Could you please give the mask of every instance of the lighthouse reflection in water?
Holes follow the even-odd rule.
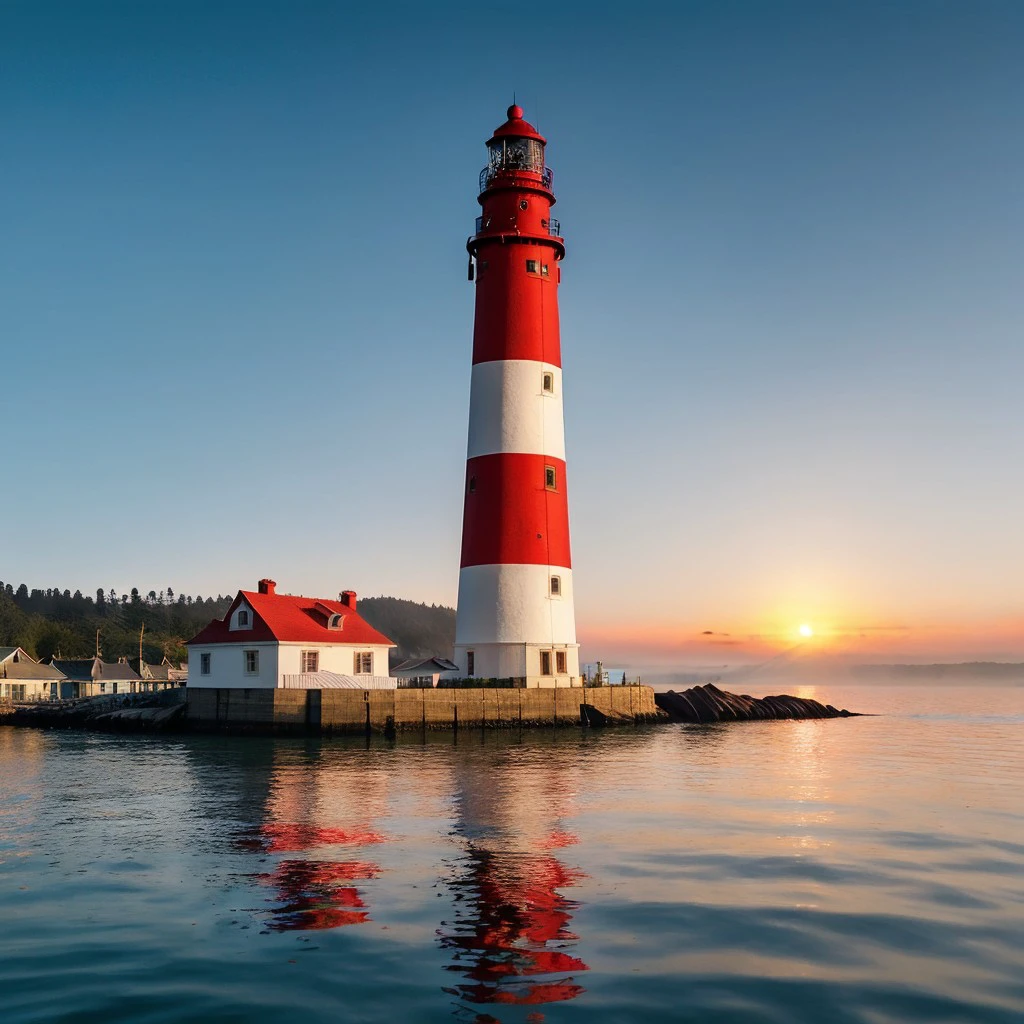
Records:
[[[517,773],[488,779],[484,786],[479,778],[466,779],[457,789],[458,831],[465,844],[465,853],[452,866],[448,883],[454,895],[453,914],[439,929],[439,943],[453,954],[448,970],[462,978],[447,990],[468,1003],[534,1005],[572,999],[585,991],[574,976],[588,967],[573,951],[577,937],[569,927],[576,904],[563,893],[583,876],[564,862],[565,853],[577,840],[565,827],[569,796],[557,776],[541,778]]]
[[[438,986],[455,999],[454,1013],[462,1020],[495,1021],[485,1006],[523,1006],[531,1022],[543,1021],[542,1004],[571,1000],[585,991],[577,976],[589,969],[576,953],[571,890],[585,876],[572,864],[571,851],[577,840],[569,828],[574,788],[571,769],[540,771],[515,763],[521,755],[513,745],[503,752],[507,761],[501,772],[491,764],[441,755],[431,772],[419,774],[411,793],[394,766],[375,768],[358,756],[323,757],[315,772],[291,757],[272,768],[259,822],[237,833],[234,845],[238,853],[260,855],[261,870],[248,875],[270,908],[263,917],[264,932],[324,931],[374,922],[371,892],[376,881],[394,887],[402,870],[381,855],[390,848],[393,861],[410,837],[393,832],[395,817],[411,825],[396,806],[413,799],[422,813],[428,803],[449,816],[449,842],[455,845],[438,861],[438,875],[429,888],[450,898],[438,904],[433,943],[446,955]]]

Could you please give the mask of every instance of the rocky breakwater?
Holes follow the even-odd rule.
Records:
[[[681,692],[671,691],[655,694],[655,702],[673,721],[704,724],[733,721],[816,719],[853,717],[859,714],[811,699],[785,695],[754,697],[729,693],[711,684],[696,686]]]
[[[180,728],[184,725],[186,708],[184,690],[178,689],[143,695],[108,695],[69,701],[41,702],[37,704],[16,706],[11,713],[2,720],[3,724],[41,728],[74,728],[107,731],[162,731]]]

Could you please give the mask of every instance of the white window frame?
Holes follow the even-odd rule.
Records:
[[[200,655],[200,674],[207,676],[211,674],[212,652],[202,652]]]
[[[319,650],[302,650],[300,654],[301,673],[314,673],[319,671]]]
[[[243,652],[243,674],[246,676],[259,676],[259,649],[245,649]],[[252,667],[250,670],[250,655],[252,662]]]
[[[372,675],[373,655],[372,651],[359,651],[354,653],[354,674],[358,675],[361,674]]]
[[[555,661],[556,675],[563,675],[567,674],[567,652],[563,650],[557,650],[555,653]]]
[[[544,371],[542,374],[542,393],[549,395],[554,395],[554,373],[551,371]]]
[[[240,608],[237,612],[237,624],[239,628],[250,628],[249,613],[248,609]]]
[[[540,674],[543,676],[550,676],[554,674],[552,671],[552,651],[549,650],[545,651],[540,651]]]
[[[553,598],[562,598],[561,577],[557,575],[552,575],[549,579],[549,596]]]

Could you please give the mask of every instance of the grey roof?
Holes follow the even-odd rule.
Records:
[[[435,656],[423,659],[410,659],[396,666],[391,672],[410,672],[415,670],[424,669],[432,673],[436,671],[457,671],[459,667],[447,659]]]
[[[0,647],[0,662],[5,661],[21,649],[18,647]]]
[[[170,680],[170,667],[169,663],[162,662],[161,664],[155,665],[142,661],[138,658],[130,658],[128,663],[137,674],[142,678],[147,680],[162,681]]]
[[[108,680],[139,680],[139,676],[127,663],[111,663],[105,662],[98,658],[91,659],[53,659],[52,664],[70,680],[75,681]]]
[[[9,661],[0,663],[0,678],[16,680],[27,680],[31,679],[44,680],[55,680],[64,678],[62,673],[52,665],[38,663],[26,657],[18,662]]]

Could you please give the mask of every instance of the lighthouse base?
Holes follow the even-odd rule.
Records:
[[[445,674],[451,678],[513,679],[518,685],[533,688],[577,687],[582,685],[579,667],[579,644],[548,644],[504,642],[500,643],[455,644],[453,660],[459,669]]]

